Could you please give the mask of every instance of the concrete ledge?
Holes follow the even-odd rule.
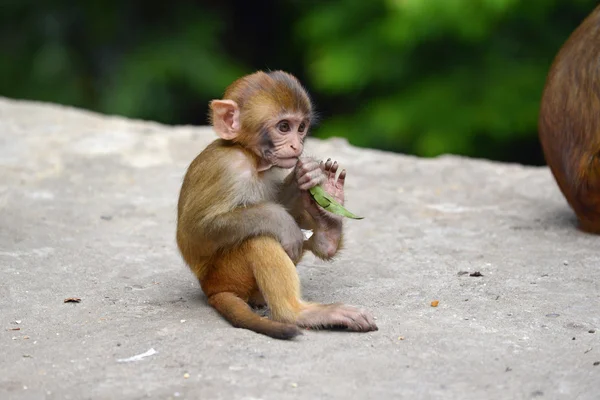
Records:
[[[433,398],[440,399],[596,399],[600,389],[600,325],[600,255],[597,238],[575,230],[575,219],[559,192],[547,168],[535,168],[448,156],[425,159],[355,148],[340,140],[309,140],[308,152],[319,157],[334,157],[348,170],[348,208],[367,219],[347,222],[347,249],[334,263],[325,263],[308,256],[299,267],[306,299],[327,302],[341,301],[370,308],[378,318],[378,333],[308,332],[294,342],[275,341],[248,331],[232,328],[208,307],[197,283],[179,258],[174,241],[176,203],[181,180],[189,161],[215,137],[207,127],[169,127],[154,123],[110,117],[54,105],[0,99],[0,399],[162,398],[259,399]],[[134,362],[117,362],[151,349],[158,353]],[[68,297],[81,297],[81,303],[62,303]],[[477,270],[484,276],[470,277]]]

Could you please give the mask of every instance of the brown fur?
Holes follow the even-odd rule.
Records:
[[[592,233],[600,234],[600,6],[598,6],[571,35],[557,55],[550,70],[542,98],[539,119],[539,135],[546,160],[561,191],[578,218],[580,229]]]
[[[196,276],[211,305],[234,326],[249,329],[275,338],[288,339],[300,334],[299,327],[325,328],[342,327],[352,331],[369,331],[377,328],[370,314],[356,308],[339,304],[324,305],[307,303],[302,300],[296,266],[305,251],[311,251],[322,259],[331,259],[339,250],[342,239],[342,220],[318,214],[314,203],[307,203],[306,193],[297,182],[306,178],[312,186],[324,180],[343,202],[344,170],[336,182],[335,173],[338,167],[328,162],[322,172],[318,163],[298,161],[292,172],[286,177],[286,170],[269,163],[288,159],[292,148],[297,156],[301,155],[304,133],[299,130],[300,123],[311,118],[312,108],[309,97],[294,76],[279,71],[267,73],[259,72],[237,80],[227,90],[223,100],[211,102],[211,120],[222,139],[214,141],[192,161],[184,178],[178,204],[177,241],[182,257]],[[267,302],[272,319],[262,318],[253,312],[248,303],[259,304]],[[276,133],[278,124],[283,117],[295,130],[284,134]],[[280,146],[272,148],[269,161],[261,157],[273,136]],[[303,240],[300,227],[315,231],[309,242]]]

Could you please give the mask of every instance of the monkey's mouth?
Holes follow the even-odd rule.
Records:
[[[295,166],[299,159],[299,155],[287,157],[277,156],[272,150],[267,150],[262,153],[262,158],[268,162],[272,165],[282,168],[291,168]]]
[[[295,166],[298,161],[298,157],[289,157],[287,158],[278,158],[277,161],[276,165],[283,168],[291,168]]]

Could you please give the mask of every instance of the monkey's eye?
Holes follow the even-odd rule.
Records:
[[[290,130],[290,126],[288,121],[284,120],[280,122],[279,123],[277,127],[279,131],[284,132],[289,132]]]
[[[306,123],[304,122],[302,122],[299,127],[298,130],[300,132],[304,132],[306,128]]]

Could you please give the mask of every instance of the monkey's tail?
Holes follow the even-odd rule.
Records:
[[[222,292],[211,296],[208,300],[211,305],[227,320],[235,327],[247,329],[278,339],[291,339],[302,333],[300,328],[293,324],[277,322],[269,319],[263,318],[253,312],[247,303],[233,293],[229,292]]]

